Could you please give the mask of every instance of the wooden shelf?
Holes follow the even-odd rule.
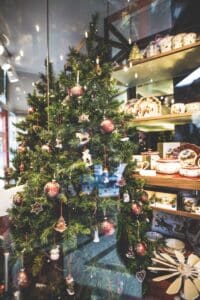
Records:
[[[130,123],[131,126],[136,128],[141,131],[153,131],[174,130],[174,126],[177,125],[182,125],[188,123],[190,123],[192,117],[192,113],[183,113],[181,114],[170,114],[153,117],[143,118],[137,118],[133,119]]]
[[[171,214],[176,215],[182,216],[195,219],[200,219],[200,214],[197,214],[184,211],[176,210],[169,209],[153,206],[155,205],[151,205],[152,209],[155,210]]]
[[[158,174],[155,176],[141,176],[136,174],[132,175],[137,179],[141,179],[145,181],[145,185],[156,186],[163,187],[174,188],[179,189],[200,190],[200,178],[189,178],[178,175],[179,174],[169,175]]]
[[[132,62],[132,67],[128,68],[128,70],[124,71],[122,66],[121,66],[113,72],[113,78],[114,78],[121,83],[130,87],[144,84],[152,82],[150,80],[158,81],[170,79],[179,75],[184,75],[189,71],[200,66],[200,40],[194,44],[177,49],[148,58]],[[137,72],[137,78],[134,77]]]

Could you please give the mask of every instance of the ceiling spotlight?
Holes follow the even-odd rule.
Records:
[[[60,60],[63,61],[63,55],[60,55]]]
[[[35,26],[36,31],[39,32],[40,31],[40,27],[37,23]]]
[[[24,51],[22,50],[20,50],[19,53],[22,58],[24,55]]]

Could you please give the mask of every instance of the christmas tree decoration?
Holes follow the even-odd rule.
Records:
[[[77,71],[77,76],[76,85],[71,88],[70,88],[69,92],[69,96],[80,97],[83,95],[84,91],[83,87],[79,84],[79,71]]]
[[[50,250],[50,259],[54,261],[58,260],[60,256],[59,245],[56,245],[55,247]]]
[[[93,242],[96,243],[100,242],[99,233],[98,226],[96,226],[94,232],[94,237]]]
[[[82,154],[82,159],[86,166],[87,167],[89,167],[93,165],[92,158],[91,153],[90,155],[90,151],[91,150],[87,149],[83,151]]]
[[[20,153],[24,153],[26,150],[26,148],[24,144],[23,143],[21,144],[17,147],[17,152]]]
[[[146,191],[142,190],[140,197],[141,202],[145,203],[148,202],[149,198],[148,193]]]
[[[35,109],[33,107],[29,107],[28,109],[28,113],[31,114],[35,112]]]
[[[28,275],[24,268],[22,268],[19,272],[17,278],[17,280],[19,287],[23,288],[27,288],[29,285],[30,284]]]
[[[32,207],[31,212],[31,213],[35,213],[37,215],[44,210],[43,209],[43,208],[41,203],[37,202],[35,202],[35,203],[31,205],[31,209]]]
[[[58,149],[62,149],[63,148],[62,141],[61,139],[57,138],[56,139],[56,143],[55,147]]]
[[[131,259],[135,258],[135,254],[134,253],[132,245],[131,247],[130,245],[126,254],[127,259],[128,258],[132,258]]]
[[[51,198],[57,197],[60,192],[60,186],[56,180],[54,178],[52,181],[47,183],[44,188],[44,193],[48,195]]]
[[[136,215],[140,215],[142,212],[142,206],[139,204],[135,202],[133,204],[132,202],[131,209],[133,214]]]
[[[25,171],[25,167],[24,163],[21,163],[19,166],[19,170],[20,172],[24,172]]]
[[[70,96],[68,95],[70,94],[66,95],[67,96],[63,99],[62,104],[64,106],[68,106],[70,101]]]
[[[130,53],[129,58],[130,61],[135,60],[139,60],[143,58],[143,57],[142,53],[141,53],[139,48],[137,44],[135,42],[133,46],[133,47]]]
[[[101,130],[105,133],[112,133],[115,128],[114,123],[113,124],[112,120],[108,119],[104,119],[101,123]]]
[[[102,74],[102,70],[99,63],[100,61],[99,57],[97,57],[96,60],[96,74],[100,76]]]
[[[55,231],[62,233],[67,229],[67,227],[64,219],[62,215],[61,215],[58,220],[55,227],[54,226]]]
[[[74,280],[71,274],[70,274],[68,275],[67,275],[65,279],[66,283],[66,290],[67,292],[70,296],[75,294],[74,285]]]
[[[22,205],[24,200],[23,193],[21,192],[17,192],[13,197],[13,204],[17,206],[21,206]]]
[[[174,250],[174,254],[170,255],[169,254],[160,252],[161,253],[154,252],[155,258],[152,258],[153,266],[147,268],[153,272],[167,272],[167,274],[159,276],[154,278],[153,281],[158,282],[169,279],[169,278],[173,279],[172,283],[169,286],[166,292],[169,295],[174,295],[180,293],[184,299],[191,300],[198,299],[200,295],[200,281],[199,276],[200,262],[200,258],[196,255],[192,253],[188,255],[180,251]],[[176,279],[173,278],[176,277]]]
[[[141,284],[143,282],[146,276],[146,271],[145,270],[141,270],[141,271],[136,272],[136,278]]]
[[[79,123],[85,122],[89,122],[89,115],[85,114],[83,114],[79,116]]]
[[[80,142],[80,146],[82,146],[86,145],[89,141],[90,140],[90,136],[88,132],[80,132],[76,133],[76,138],[78,138]]]
[[[145,243],[143,242],[138,242],[135,247],[135,251],[138,256],[145,256],[147,252],[147,247]]]
[[[50,146],[48,145],[50,144],[45,144],[41,146],[41,148],[43,151],[50,152],[51,150]]]
[[[104,220],[101,225],[102,233],[107,236],[114,234],[115,230],[115,227],[113,223],[111,222],[105,217]]]
[[[0,296],[4,294],[5,290],[5,285],[1,283],[0,286]]]
[[[123,193],[123,202],[127,203],[128,202],[130,201],[130,196],[128,192],[124,192],[126,193]]]

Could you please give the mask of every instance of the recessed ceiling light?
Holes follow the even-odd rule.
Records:
[[[40,31],[40,27],[37,23],[35,26],[36,31],[39,32]]]
[[[89,32],[85,31],[85,38],[88,38],[88,33]]]
[[[63,61],[63,55],[60,55],[60,60]]]
[[[21,56],[19,55],[15,57],[15,61],[18,62],[21,60]]]
[[[32,81],[32,86],[35,87],[35,83],[33,82]]]

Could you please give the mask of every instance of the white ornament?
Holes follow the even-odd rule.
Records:
[[[89,122],[89,115],[83,114],[80,116],[79,117],[79,123],[84,122]]]
[[[123,202],[127,203],[128,202],[130,201],[130,196],[128,192],[125,192],[123,195]]]
[[[94,232],[94,237],[93,242],[96,243],[100,242],[98,229],[97,227]]]
[[[84,145],[88,143],[90,139],[89,134],[90,133],[84,132],[78,132],[80,133],[76,133],[76,138],[79,138],[80,142],[80,145]]]
[[[91,154],[89,153],[89,149],[86,149],[86,150],[82,152],[82,158],[86,165],[86,167],[89,167],[93,165],[92,160]]]
[[[50,255],[51,260],[55,261],[59,259],[59,245],[56,245],[56,247],[52,249],[51,248]]]

